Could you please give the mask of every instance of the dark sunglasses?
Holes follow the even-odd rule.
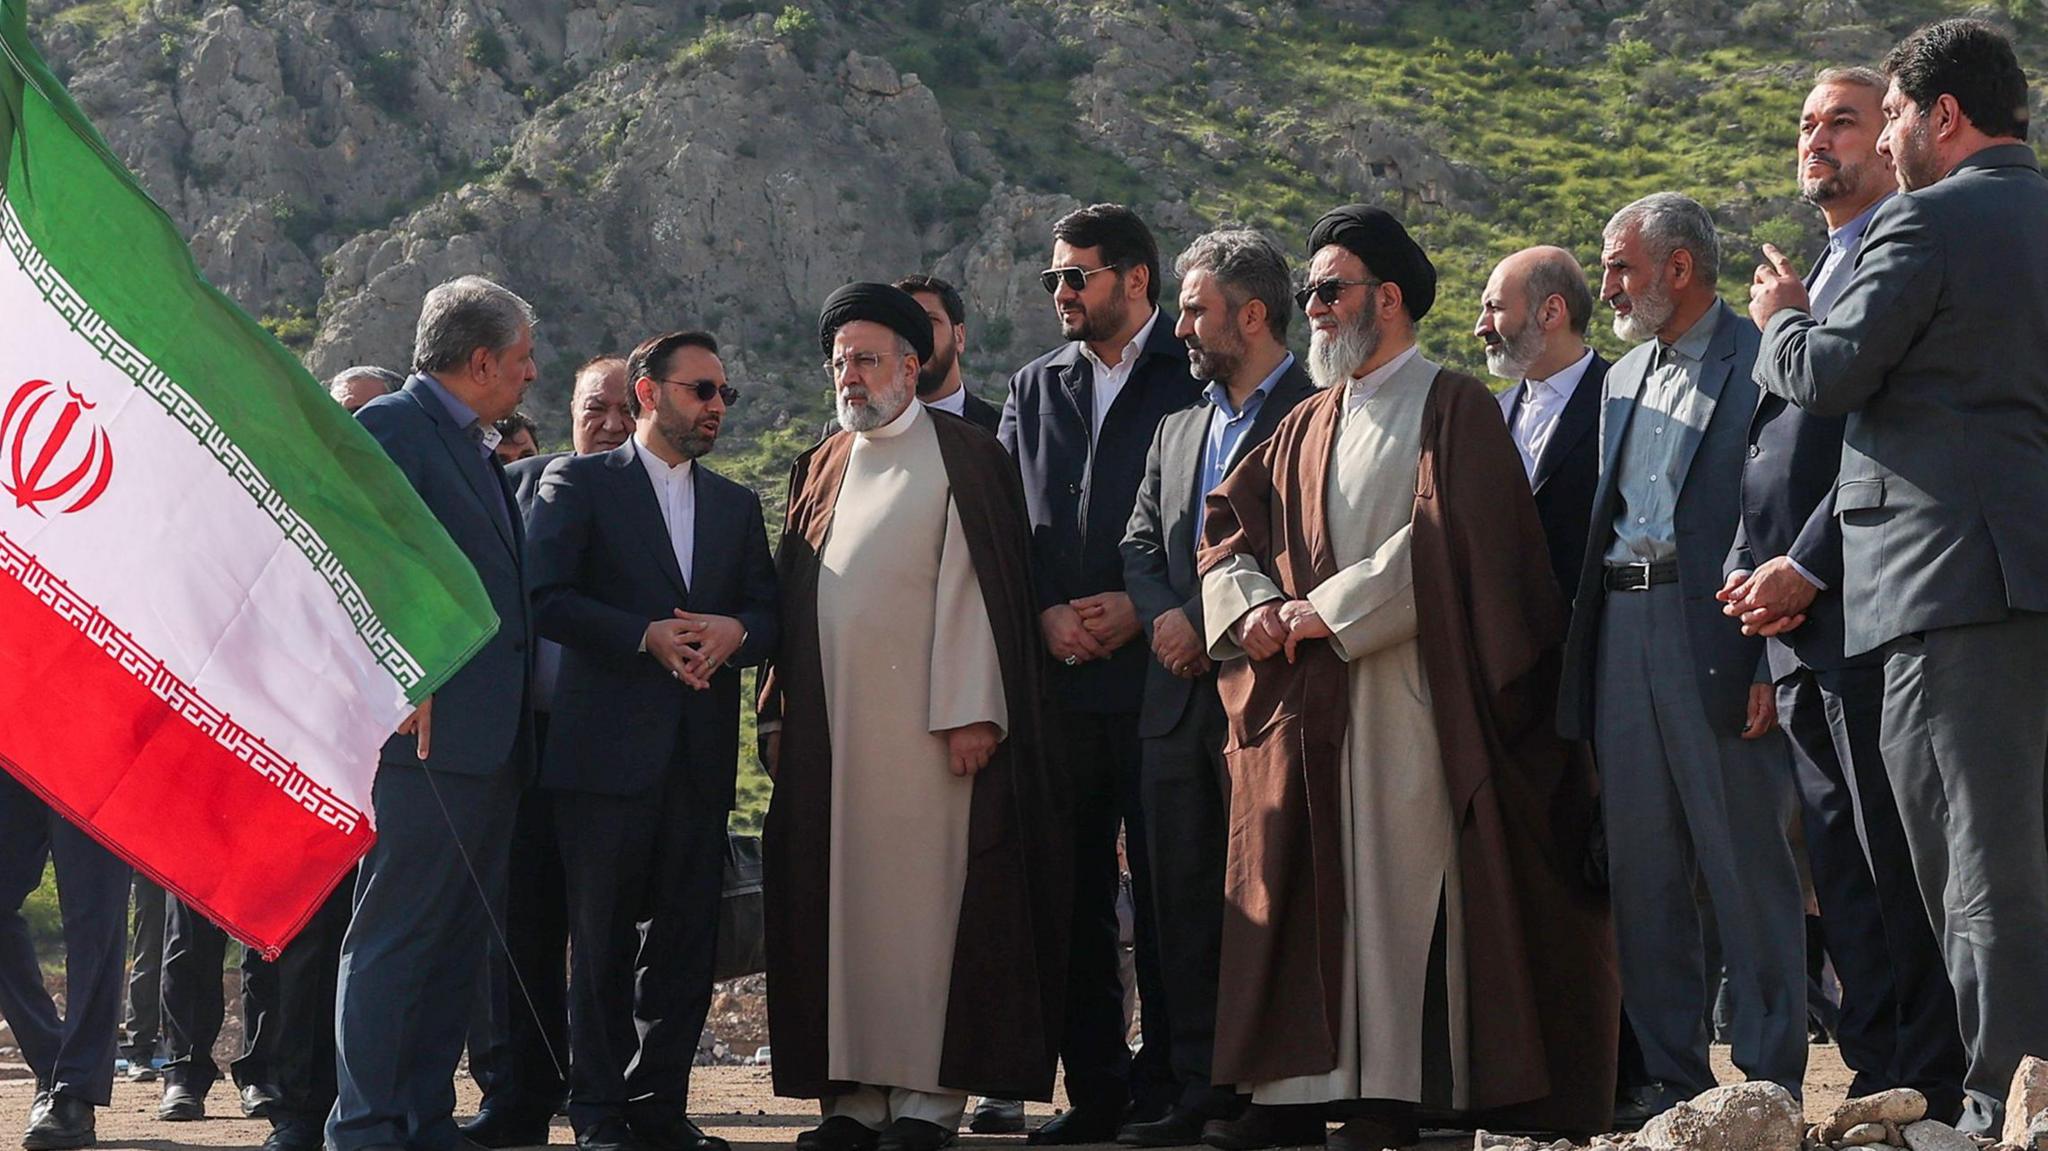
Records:
[[[1312,296],[1326,306],[1332,306],[1346,289],[1353,286],[1375,286],[1382,281],[1367,279],[1355,280],[1351,279],[1328,278],[1306,286],[1293,294],[1297,307],[1305,310]]]
[[[1049,268],[1039,273],[1039,280],[1045,292],[1053,295],[1063,283],[1069,290],[1079,293],[1086,289],[1088,278],[1100,273],[1117,270],[1114,264],[1086,270],[1076,266]]]
[[[691,390],[699,402],[707,403],[716,395],[729,407],[735,404],[739,397],[739,392],[731,386],[715,384],[709,381],[670,381],[664,380],[658,382]]]

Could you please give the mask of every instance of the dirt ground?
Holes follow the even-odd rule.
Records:
[[[798,1132],[816,1123],[814,1104],[773,1097],[767,1068],[709,1065],[693,1072],[692,1112],[708,1131],[731,1140],[737,1151],[787,1147]],[[213,1117],[193,1123],[165,1123],[154,1118],[159,1084],[116,1084],[113,1105],[98,1116],[99,1147],[158,1151],[207,1151],[258,1147],[268,1130],[265,1123],[241,1119],[229,1085],[217,1085],[207,1101]],[[1812,1047],[1806,1083],[1806,1106],[1817,1113],[1842,1099],[1849,1077],[1836,1047]],[[21,1067],[12,1071],[0,1064],[0,1146],[11,1146],[24,1123],[34,1087]],[[1022,1147],[1022,1136],[962,1136],[962,1147]],[[1434,1133],[1424,1144],[1431,1151],[1450,1151],[1471,1145],[1469,1135]],[[458,1113],[472,1114],[479,1095],[474,1085],[465,1077],[458,1082]],[[551,1134],[550,1146],[574,1145],[567,1119],[557,1118]],[[1714,1049],[1715,1066],[1724,1082],[1739,1078],[1727,1061],[1727,1048]],[[1027,1122],[1034,1126],[1053,1113],[1051,1105],[1030,1104]]]

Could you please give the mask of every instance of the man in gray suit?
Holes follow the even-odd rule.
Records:
[[[1204,652],[1200,589],[1195,563],[1204,498],[1235,464],[1268,438],[1284,416],[1315,391],[1313,382],[1283,343],[1291,313],[1287,262],[1279,248],[1257,232],[1228,228],[1199,237],[1180,255],[1175,270],[1181,281],[1177,334],[1187,345],[1191,371],[1206,384],[1205,401],[1165,417],[1154,436],[1121,551],[1126,582],[1151,649],[1139,716],[1141,805],[1153,854],[1151,880],[1167,1000],[1169,1061],[1178,1093],[1164,1118],[1126,1123],[1117,1137],[1125,1146],[1194,1146],[1208,1120],[1234,1118],[1239,1110],[1234,1085],[1211,1083],[1228,817],[1227,772],[1221,753],[1227,726],[1213,665]]]
[[[1885,203],[1869,225],[1852,275],[1821,322],[1811,314],[1803,284],[1774,248],[1752,287],[1751,316],[1764,331],[1757,382],[1816,416],[1847,414],[1841,470],[1832,495],[1842,537],[1846,650],[1881,651],[1885,670],[1881,747],[1924,899],[1941,936],[1969,1060],[1963,1127],[1997,1135],[2007,1086],[2022,1055],[2048,1053],[2048,982],[2040,978],[2040,943],[2048,934],[2048,553],[2048,255],[2048,187],[2026,142],[2026,82],[2008,42],[1986,24],[1955,19],[1921,28],[1887,56],[1886,132],[1877,147],[1891,156],[1902,193]]]
[[[487,939],[501,917],[508,851],[519,794],[534,766],[529,699],[532,651],[523,527],[494,448],[491,422],[514,411],[535,373],[532,355],[534,314],[521,298],[482,277],[468,276],[432,288],[424,300],[415,338],[414,373],[401,391],[372,400],[357,417],[404,473],[477,572],[500,624],[476,655],[427,699],[382,749],[372,795],[378,837],[358,869],[353,916],[341,946],[336,1025],[338,1097],[325,1128],[328,1151],[453,1151],[461,1140],[452,1116],[455,1074]]]
[[[1592,738],[1600,752],[1612,895],[1626,1009],[1653,1083],[1618,1111],[1617,1122],[1639,1122],[1715,1084],[1702,1017],[1706,996],[1700,916],[1694,901],[1694,873],[1704,879],[1721,932],[1735,998],[1733,1057],[1742,1071],[1800,1095],[1806,1054],[1803,902],[1786,832],[1794,804],[1787,748],[1776,727],[1773,692],[1762,674],[1763,642],[1729,625],[1714,597],[1738,516],[1738,490],[1747,429],[1758,395],[1751,375],[1757,342],[1752,328],[1714,294],[1719,242],[1707,210],[1684,196],[1662,192],[1629,205],[1612,217],[1604,232],[1602,297],[1614,310],[1617,335],[1641,342],[1609,370],[1603,399],[1600,480],[1571,623],[1560,701],[1560,727],[1569,738]]]

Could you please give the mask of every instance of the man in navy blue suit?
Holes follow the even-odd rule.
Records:
[[[369,402],[357,414],[473,565],[500,621],[497,631],[384,745],[372,792],[377,837],[359,870],[338,976],[336,1035],[338,1096],[324,1134],[330,1151],[407,1148],[413,1151],[453,1151],[460,1139],[453,1117],[453,1079],[487,939],[500,921],[507,856],[518,798],[533,766],[529,697],[532,652],[523,528],[494,448],[493,422],[515,411],[533,376],[534,312],[519,296],[481,277],[467,276],[436,286],[425,297],[416,331],[412,376],[400,391]]]
[[[728,404],[735,400],[711,334],[680,330],[645,341],[626,361],[635,436],[611,452],[559,459],[547,466],[531,516],[536,609],[542,634],[563,647],[541,782],[551,792],[569,902],[572,944],[570,1117],[583,1151],[724,1151],[726,1141],[704,1134],[686,1116],[690,1070],[710,1003],[727,823],[737,773],[739,668],[757,663],[776,646],[776,579],[756,493],[708,470],[699,460],[714,447]]]
[[[1161,286],[1157,243],[1143,222],[1124,206],[1099,204],[1070,213],[1053,225],[1052,266],[1041,275],[1068,341],[1015,373],[997,436],[1019,464],[1029,514],[1041,628],[1064,718],[1056,726],[1072,781],[1075,864],[1065,1035],[1060,1052],[1071,1109],[1030,1135],[1039,1144],[1110,1142],[1135,1099],[1134,1119],[1157,1119],[1176,1094],[1167,1056],[1168,1006],[1158,968],[1147,852],[1139,795],[1140,749],[1138,715],[1149,656],[1141,621],[1126,587],[1120,546],[1157,427],[1165,416],[1202,398],[1172,319],[1157,307]],[[1137,964],[1146,1040],[1135,1073],[1125,1038],[1116,907],[1120,879],[1115,845],[1122,828],[1135,892]]]
[[[1721,595],[1730,616],[1752,615],[1770,603],[1804,618],[1744,627],[1764,635],[1782,723],[1790,737],[1823,939],[1841,982],[1841,1009],[1836,1034],[1843,1060],[1854,1073],[1851,1095],[1912,1086],[1927,1096],[1930,1116],[1951,1122],[1961,1115],[1965,1065],[1955,1000],[1918,886],[1900,815],[1880,751],[1885,669],[1879,652],[1845,653],[1841,530],[1832,500],[1841,465],[1845,417],[1815,415],[1765,392],[1753,416],[1742,474],[1741,513]],[[1798,138],[1799,190],[1826,218],[1829,244],[1806,278],[1812,316],[1821,320],[1850,278],[1867,226],[1896,187],[1891,165],[1875,146],[1885,124],[1881,104],[1889,81],[1873,69],[1823,71],[1805,102]]]

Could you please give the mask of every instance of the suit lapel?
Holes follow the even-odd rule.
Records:
[[[479,444],[456,424],[454,416],[418,375],[407,389],[433,422],[458,471],[464,478],[482,511],[493,525],[506,548],[517,558],[521,546],[512,528],[513,509],[505,494],[508,489],[479,450]],[[494,512],[491,500],[497,500],[503,510]]]
[[[680,596],[687,597],[688,590],[674,552],[674,547],[653,488],[652,478],[638,457],[635,442],[629,439],[627,443],[609,453],[606,460],[608,473],[612,475],[619,486],[617,505],[625,515],[628,534],[641,541]]]
[[[1706,422],[1696,433],[1688,432],[1682,447],[1674,481],[1675,490],[1682,494],[1691,463],[1712,426],[1714,414],[1718,411],[1720,398],[1732,375],[1737,349],[1733,327],[1734,315],[1726,304],[1717,301],[1709,317],[1716,327],[1701,366],[1700,391],[1714,402],[1714,409],[1709,411]],[[1745,415],[1753,418],[1754,409]]]
[[[1162,515],[1169,524],[1185,520],[1192,527],[1198,503],[1206,496],[1200,489],[1203,452],[1206,442],[1211,406],[1205,402],[1202,407],[1202,418],[1178,421],[1172,435],[1163,446],[1162,469]]]
[[[1650,344],[1644,344],[1623,359],[1629,365],[1626,371],[1609,371],[1608,382],[1613,386],[1600,414],[1602,445],[1601,473],[1604,478],[1615,476],[1620,449],[1636,411],[1647,375],[1655,358]],[[1616,418],[1608,419],[1609,413],[1614,413]]]

